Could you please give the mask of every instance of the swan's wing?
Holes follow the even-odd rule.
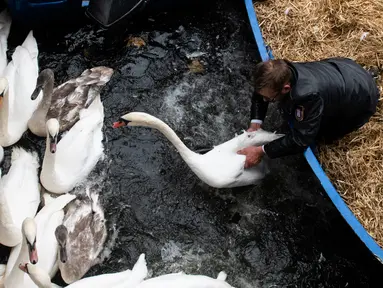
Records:
[[[34,102],[30,97],[35,88],[38,75],[38,52],[36,40],[31,30],[22,45],[17,47],[16,48],[12,56],[12,61],[7,66],[3,74],[8,79],[9,87],[9,125],[8,129],[14,133],[18,133],[22,130],[27,130],[27,124],[33,113],[42,99],[42,92]]]
[[[37,170],[39,166],[37,153],[30,153],[21,148],[15,147],[12,152],[12,164],[7,175],[1,179],[0,188],[0,211],[1,215],[0,220],[0,242],[8,240],[12,242],[20,236],[22,223],[26,217],[34,217],[38,208],[40,201]]]
[[[39,167],[39,160],[36,152],[31,153],[19,147],[14,147],[12,153],[12,164],[5,181],[3,182],[4,192],[12,219],[15,225],[21,228],[22,223],[26,217],[35,217],[40,201],[40,193],[38,183],[39,183],[37,171]]]
[[[8,119],[12,119],[16,116],[15,109],[15,91],[14,86],[15,80],[16,67],[13,62],[12,60],[3,71],[3,77],[7,78],[8,84],[8,100],[9,102]],[[16,121],[11,121],[13,122],[8,122],[8,127],[12,126],[12,124]],[[9,127],[8,130],[10,130]]]
[[[51,215],[51,216],[44,226],[37,224],[37,230],[38,228],[37,237],[37,250],[39,254],[39,266],[50,274],[54,268],[57,260],[58,243],[55,236],[55,231],[58,226],[62,224],[62,221],[64,217],[64,210],[59,210]]]
[[[39,96],[37,100],[31,100],[31,95],[35,88],[38,75],[38,68],[36,59],[32,59],[28,50],[18,45],[12,57],[12,60],[16,68],[14,81],[15,109],[17,120],[21,125],[25,125],[25,129],[27,129],[27,123],[30,118],[40,102],[42,93]]]
[[[82,109],[87,109],[93,102],[96,97],[100,92],[101,86],[105,85],[110,79],[113,73],[111,68],[101,66],[85,70],[79,77],[72,79],[57,87],[53,93],[52,98],[52,103],[51,108],[48,112],[47,119],[51,118],[55,118],[59,119],[60,125],[60,130],[65,131],[69,129],[78,121],[80,116],[79,114]]]
[[[4,194],[4,188],[3,183],[0,183],[0,216],[1,214],[0,221],[0,243],[4,245],[12,247],[20,243],[22,235],[20,228],[16,227],[13,223],[13,219],[8,206],[7,200]],[[2,180],[5,178],[3,176]]]
[[[72,194],[67,193],[62,195],[61,195],[50,202],[43,207],[38,213],[35,218],[36,223],[40,223],[45,227],[50,218],[54,213],[63,209],[69,203],[76,198],[76,196]]]
[[[47,119],[54,118],[59,118],[60,126],[67,125],[68,118],[76,122],[79,118],[79,110],[83,107],[87,100],[89,88],[89,86],[77,86],[74,80],[70,80],[56,88],[52,96],[52,101],[51,106],[47,114]]]
[[[104,113],[103,112],[103,108],[99,94],[88,109],[83,109],[80,114],[80,119],[60,141],[57,146],[56,159],[56,163],[61,163],[60,172],[63,175],[74,175],[74,177],[83,177],[82,172],[85,171],[94,164],[93,161],[97,161],[103,152],[102,137],[103,139],[102,129]]]

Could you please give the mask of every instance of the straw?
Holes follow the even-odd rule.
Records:
[[[326,173],[351,210],[369,233],[383,249],[383,120],[382,89],[383,85],[382,76],[383,54],[383,2],[367,0],[323,0],[313,1],[303,0],[287,1],[268,0],[263,2],[258,2],[254,4],[264,40],[272,49],[275,58],[283,58],[293,61],[312,61],[335,56],[349,57],[365,67],[376,67],[380,74],[379,84],[381,93],[381,97],[377,112],[366,125],[333,144],[326,146],[320,146],[319,159]]]

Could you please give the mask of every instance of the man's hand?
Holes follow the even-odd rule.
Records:
[[[256,165],[259,164],[264,154],[264,153],[261,146],[256,146],[258,147],[253,146],[249,146],[251,147],[248,147],[238,151],[237,154],[245,155],[246,157],[246,159],[244,167],[246,169]]]
[[[256,131],[261,128],[261,124],[259,123],[251,123],[249,128],[248,128],[247,132],[251,132]]]

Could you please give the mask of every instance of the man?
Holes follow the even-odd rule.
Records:
[[[291,123],[291,129],[285,136],[267,144],[261,147],[248,147],[237,152],[246,156],[245,169],[259,163],[265,154],[271,159],[303,152],[306,148],[320,139],[331,141],[338,139],[364,125],[375,112],[379,97],[379,91],[374,79],[365,69],[351,59],[336,57],[313,62],[300,63],[283,60],[271,60],[259,63],[255,68],[254,74],[255,84],[251,110],[251,123],[248,131],[254,131],[260,128],[263,122],[270,102],[278,101],[285,118]]]

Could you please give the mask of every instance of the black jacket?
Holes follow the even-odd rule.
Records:
[[[293,73],[291,93],[279,103],[282,110],[292,125],[290,132],[283,137],[264,146],[265,152],[270,159],[302,152],[316,140],[320,128],[329,127],[338,121],[345,123],[354,118],[364,114],[372,115],[375,111],[379,96],[379,91],[374,79],[365,69],[351,59],[345,58],[330,58],[319,61],[302,63],[298,62],[288,63]],[[263,101],[262,97],[254,93],[252,98],[251,119],[264,120],[268,106],[268,102]]]

